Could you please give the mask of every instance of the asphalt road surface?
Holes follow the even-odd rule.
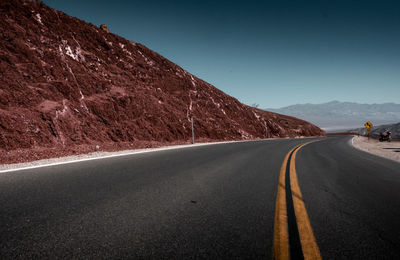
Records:
[[[282,166],[291,149],[312,140],[317,140],[298,149],[295,159],[295,167],[304,205],[322,259],[400,259],[400,164],[359,151],[348,144],[350,137],[339,137],[316,139],[283,139],[211,145],[125,156],[5,173],[0,173],[0,259],[55,258],[73,259],[80,258],[101,259],[105,258],[160,259],[272,259],[274,252],[274,232],[278,185]],[[292,201],[286,196],[288,222],[293,221]],[[293,229],[289,223],[290,244],[293,240]],[[297,196],[295,191],[286,194]]]

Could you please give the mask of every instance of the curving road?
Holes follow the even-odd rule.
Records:
[[[271,259],[276,251],[277,239],[285,247],[282,239],[276,236],[277,223],[278,188],[283,186],[282,200],[285,204],[281,227],[289,227],[288,235],[292,258],[295,258],[293,242],[296,235],[291,227],[297,224],[301,239],[297,239],[300,258],[306,257],[306,244],[303,240],[303,231],[296,206],[296,200],[305,205],[303,211],[308,218],[317,250],[323,259],[400,259],[400,164],[359,151],[349,145],[350,137],[337,137],[316,139],[279,139],[203,146],[118,157],[5,173],[0,173],[0,259],[52,258],[70,258],[199,259]],[[300,192],[285,189],[284,185],[279,186],[280,176],[291,176],[285,183],[288,188],[294,180],[291,171],[282,172],[282,165],[290,166],[294,161]],[[298,148],[297,155],[289,157],[291,149],[310,141],[317,141]],[[289,163],[285,164],[287,154]]]

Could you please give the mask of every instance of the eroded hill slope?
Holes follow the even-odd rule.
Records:
[[[308,122],[291,117],[264,111],[247,106],[142,45],[125,39],[95,26],[33,1],[0,1],[0,98],[0,163],[23,161],[99,150],[114,150],[177,143],[185,143],[191,140],[191,119],[193,115],[196,139],[202,141],[255,139],[269,137],[291,137],[324,135],[323,131]]]

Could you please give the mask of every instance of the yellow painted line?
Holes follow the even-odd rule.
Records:
[[[273,255],[274,259],[286,260],[290,260],[289,247],[289,240],[287,220],[286,192],[285,191],[285,179],[287,162],[290,155],[293,150],[297,148],[296,146],[286,155],[282,164],[280,172],[277,195],[274,225]]]
[[[316,242],[307,212],[305,206],[303,199],[298,182],[297,174],[295,167],[295,161],[297,152],[303,147],[312,142],[308,142],[298,147],[294,152],[291,159],[290,166],[290,180],[292,192],[292,197],[295,211],[296,219],[300,237],[304,258],[305,260],[312,259],[322,259],[319,248]]]
[[[316,141],[312,141],[301,145],[297,146],[288,152],[285,157],[281,167],[278,186],[275,215],[274,226],[273,257],[273,259],[280,260],[289,260],[290,258],[289,239],[287,217],[287,212],[285,182],[286,169],[289,156],[293,152],[290,163],[290,181],[292,192],[292,196],[299,233],[304,259],[322,259],[311,226],[299,186],[295,166],[295,158],[298,150],[300,150],[303,146]]]

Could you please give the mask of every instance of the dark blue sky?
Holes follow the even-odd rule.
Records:
[[[382,0],[338,1],[202,1],[192,0],[138,1],[44,0],[47,5],[96,25],[105,23],[111,31],[126,38],[143,44],[181,66],[188,71],[247,104],[258,103],[262,107],[279,107],[299,103],[320,103],[334,100],[367,103],[400,102],[400,1],[388,1]]]

